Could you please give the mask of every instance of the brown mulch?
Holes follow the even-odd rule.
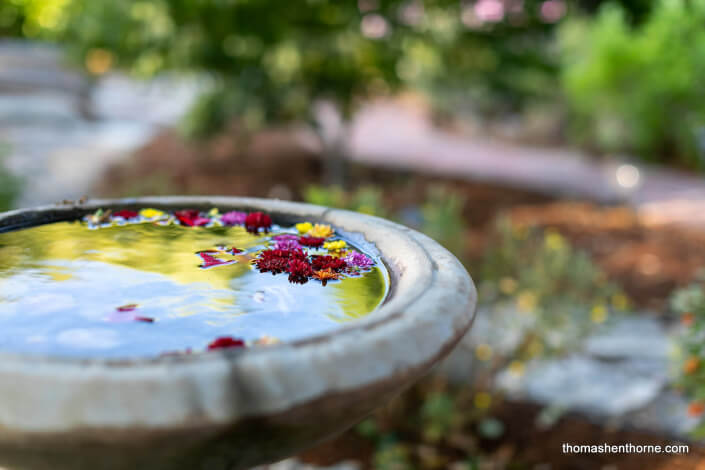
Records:
[[[592,423],[578,416],[564,416],[552,427],[541,429],[534,425],[541,408],[527,403],[507,402],[494,413],[507,426],[501,438],[496,440],[480,440],[480,454],[491,459],[496,464],[487,470],[526,470],[543,469],[566,470],[705,470],[705,447],[690,444],[689,454],[678,455],[634,453],[616,454],[563,453],[562,447],[564,443],[576,445],[657,445],[663,446],[683,443],[637,431],[612,429]],[[374,448],[368,440],[351,430],[297,456],[304,462],[324,466],[345,460],[355,460],[361,463],[365,470],[374,470],[373,460]],[[466,455],[453,455],[453,461],[461,461],[477,455],[470,453]]]
[[[555,229],[570,239],[574,245],[589,252],[594,260],[603,268],[610,278],[617,281],[638,305],[653,309],[662,310],[669,295],[674,289],[690,282],[705,265],[705,232],[696,229],[665,225],[646,225],[640,217],[630,209],[622,207],[603,207],[588,203],[574,202],[558,202],[536,206],[523,206],[514,208],[508,212],[515,223]]]

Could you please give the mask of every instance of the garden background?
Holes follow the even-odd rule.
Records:
[[[705,0],[425,0],[302,0],[296,3],[262,0],[2,0],[0,8],[0,209],[59,202],[83,197],[191,194],[243,195],[301,200],[379,215],[423,231],[454,252],[466,265],[481,292],[478,321],[453,355],[427,379],[342,436],[271,468],[478,469],[703,469],[705,392],[705,250],[705,88]],[[689,455],[563,454],[561,444],[664,444],[678,441],[691,443]]]

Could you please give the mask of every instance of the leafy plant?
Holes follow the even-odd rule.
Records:
[[[705,422],[702,418],[705,411],[705,350],[703,346],[705,342],[705,275],[701,275],[697,281],[686,287],[675,292],[672,297],[671,302],[672,309],[680,316],[684,329],[678,340],[678,354],[675,359],[676,371],[676,377],[675,384],[691,401],[688,411],[690,415],[701,418],[701,423],[694,431],[695,436],[701,438],[705,436]]]
[[[705,154],[705,93],[700,85],[705,66],[705,0],[660,0],[655,6],[646,20],[641,25],[631,26],[623,9],[611,3],[603,7],[595,19],[574,19],[564,23],[559,33],[562,62],[561,80],[572,116],[573,135],[579,141],[607,152],[630,151],[652,160],[673,161],[692,167],[702,167]]]
[[[628,299],[618,287],[607,280],[606,276],[592,261],[586,253],[574,249],[564,237],[555,231],[541,231],[530,227],[512,224],[507,218],[499,218],[480,271],[480,296],[486,304],[512,302],[523,317],[527,330],[514,360],[531,358],[540,355],[561,352],[575,345],[594,328],[608,320],[610,313],[627,309],[629,305]]]

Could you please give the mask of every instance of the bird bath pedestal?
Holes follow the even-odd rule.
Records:
[[[389,275],[389,290],[383,303],[368,315],[343,324],[329,332],[271,346],[247,349],[208,351],[196,354],[130,359],[51,357],[0,351],[0,468],[39,470],[135,470],[140,469],[237,470],[285,458],[351,426],[417,380],[446,355],[470,327],[475,311],[476,291],[465,269],[449,252],[424,235],[382,219],[341,210],[275,200],[226,197],[167,197],[92,201],[83,204],[52,206],[0,213],[0,232],[62,221],[76,220],[98,209],[153,208],[168,210],[185,208],[268,212],[276,223],[283,225],[303,221],[321,222],[364,239],[376,247]]]

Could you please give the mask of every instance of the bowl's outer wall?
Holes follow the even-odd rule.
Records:
[[[210,352],[191,356],[119,361],[42,358],[0,354],[0,467],[36,469],[214,469],[239,469],[280,459],[348,427],[418,379],[449,352],[469,328],[475,315],[476,291],[469,276],[457,259],[430,238],[397,224],[371,216],[305,204],[273,200],[226,197],[158,197],[152,198],[94,201],[79,204],[21,210],[0,214],[0,231],[63,220],[72,220],[100,208],[132,208],[153,207],[170,210],[184,208],[263,211],[270,213],[278,224],[290,224],[304,220],[328,223],[344,231],[360,233],[378,248],[391,276],[391,290],[384,304],[365,318],[349,324],[332,333],[281,345],[238,352]]]

